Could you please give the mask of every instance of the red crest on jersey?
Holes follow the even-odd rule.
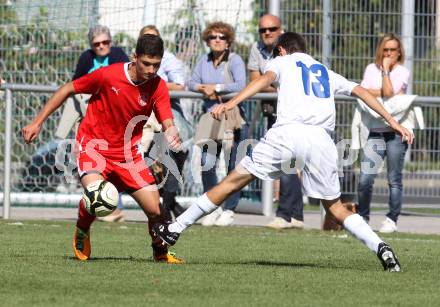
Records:
[[[145,92],[141,93],[140,93],[138,97],[138,103],[142,106],[146,106],[147,104],[148,99],[149,101],[149,94]]]

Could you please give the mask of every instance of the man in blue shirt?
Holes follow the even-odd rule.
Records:
[[[270,222],[267,226],[275,229],[292,228],[302,229],[304,227],[303,218],[303,205],[301,184],[297,174],[286,174],[280,177],[280,191],[279,206],[276,212],[276,216],[274,220]],[[259,32],[261,40],[253,44],[249,57],[248,68],[250,72],[250,81],[253,81],[263,74],[264,68],[268,61],[273,58],[272,52],[277,42],[278,38],[283,32],[280,19],[276,16],[268,14],[261,16],[259,22]],[[271,128],[276,119],[276,101],[262,101],[263,113],[268,119],[267,128]],[[270,86],[263,90],[265,92],[276,92],[275,87]]]

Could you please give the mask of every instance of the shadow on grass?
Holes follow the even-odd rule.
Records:
[[[235,261],[215,261],[209,262],[199,261],[190,261],[185,264],[192,265],[227,265],[236,266],[240,265],[249,266],[264,266],[273,267],[296,268],[327,268],[330,266],[314,263],[306,263],[286,262],[282,262],[263,260],[246,260],[234,262]]]
[[[125,261],[141,263],[154,263],[153,259],[138,258],[132,257],[123,257],[110,256],[106,257],[92,257],[86,261],[83,262],[91,262],[110,261],[116,261],[120,262],[121,261]],[[66,260],[71,260],[81,262],[81,261],[76,258],[77,257],[69,256],[62,257]]]
[[[282,268],[301,268],[324,269],[348,269],[348,267],[343,265],[333,264],[328,263],[324,264],[312,263],[286,262],[273,261],[263,260],[257,260],[229,261],[205,261],[189,260],[183,266],[201,266],[212,265],[247,266],[277,267]],[[157,263],[150,259],[146,258],[124,257],[109,256],[107,257],[93,257],[84,262],[96,262],[96,263],[104,261],[117,262],[146,263]],[[72,256],[64,256],[63,258],[67,260],[82,262]],[[365,270],[360,268],[359,268],[361,270]]]
[[[256,260],[248,259],[250,260],[230,261],[226,260],[222,261],[220,260],[209,262],[194,260],[190,260],[185,264],[190,265],[218,265],[241,266],[250,266],[273,267],[290,269],[301,268],[308,269],[337,269],[344,270],[348,269],[352,271],[353,267],[343,263],[337,262],[323,262],[319,263],[297,262],[290,262],[271,260]],[[354,269],[360,271],[371,270],[367,267],[361,267],[359,266]]]
[[[269,261],[264,260],[260,261],[246,261],[238,262],[235,264],[247,265],[268,266],[284,267],[293,268],[323,268],[328,267],[319,264],[313,263],[301,263],[289,262],[285,262]]]

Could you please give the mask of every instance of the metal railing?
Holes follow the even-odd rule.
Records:
[[[5,110],[4,125],[5,129],[4,140],[4,184],[3,195],[0,194],[0,198],[3,198],[3,218],[10,218],[11,194],[11,176],[12,168],[11,157],[13,153],[13,92],[49,93],[54,92],[58,87],[52,86],[20,84],[4,84],[1,89],[5,91]],[[342,131],[341,135],[346,135],[346,131],[349,127],[351,116],[350,110],[353,108],[355,99],[353,97],[341,96],[336,96],[337,106],[343,113],[342,119],[337,119],[337,130]],[[273,196],[272,185],[262,185],[261,212],[265,215],[269,215],[272,211],[272,198]],[[415,104],[427,108],[434,108],[435,112],[427,112],[430,113],[440,113],[440,97],[422,97],[420,96],[415,98]],[[199,93],[183,91],[181,92],[170,92],[171,98],[190,98],[199,99],[204,97]],[[436,158],[433,158],[432,165],[427,168],[427,171],[419,176],[410,172],[408,175],[412,176],[414,180],[426,180],[425,174],[439,171],[436,166]],[[427,137],[427,140],[439,135],[437,132],[440,118],[434,117],[431,123],[427,123],[429,128],[435,129],[435,133]],[[274,93],[259,93],[251,99],[275,100],[278,96]],[[440,192],[436,190],[432,193],[430,192],[423,196],[430,197],[438,201],[440,198]],[[436,148],[426,148],[427,153],[438,155],[440,149]],[[229,94],[224,97],[229,98],[234,96],[234,94]],[[21,196],[16,199],[26,199]],[[421,196],[416,193],[414,197]],[[347,191],[353,194],[353,191]],[[52,194],[49,198],[53,198]],[[428,178],[434,178],[433,176]]]
[[[13,103],[13,92],[51,93],[57,90],[58,86],[21,84],[13,84],[7,83],[2,85],[1,89],[5,91],[5,118],[4,151],[4,186],[3,193],[0,193],[0,199],[3,199],[3,218],[6,219],[10,218],[11,196],[11,172],[12,170],[11,161],[13,138],[12,130],[13,113],[12,115]],[[60,204],[67,204],[71,202],[77,202],[78,195],[73,195],[61,197],[60,200],[56,200],[53,193],[44,193],[44,196],[39,193],[22,193],[18,192],[14,201],[31,204],[40,203],[45,200],[50,202],[52,200]],[[262,215],[270,215],[272,211],[272,190],[267,191],[262,191],[262,195],[266,195],[263,199],[261,210]],[[187,91],[170,91],[170,98],[182,98],[199,99],[203,98],[203,94]],[[255,99],[276,99],[276,95],[269,93],[262,93],[254,96]],[[234,97],[234,93],[223,96],[226,98]],[[130,203],[129,198],[124,197],[125,202]],[[267,186],[270,190],[273,186]],[[184,201],[189,197],[183,197]],[[249,205],[245,205],[241,207],[249,207]],[[19,194],[28,194],[23,196]],[[249,211],[253,211],[251,208]]]

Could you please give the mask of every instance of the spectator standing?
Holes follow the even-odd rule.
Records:
[[[280,179],[280,189],[279,206],[276,212],[276,217],[267,226],[275,229],[292,228],[302,229],[304,227],[303,216],[303,204],[301,184],[297,174],[284,174]],[[273,57],[273,50],[279,37],[283,33],[280,19],[276,15],[266,14],[261,17],[259,21],[259,27],[260,41],[253,44],[249,57],[248,68],[250,72],[250,81],[255,80],[263,74],[266,65]],[[267,118],[267,128],[270,129],[276,120],[276,101],[268,101],[262,100],[263,113]],[[265,92],[276,92],[276,88],[272,85],[262,90]]]
[[[235,33],[231,25],[223,22],[213,22],[203,31],[202,37],[211,51],[207,54],[203,55],[194,68],[189,86],[190,90],[203,93],[205,97],[203,104],[203,112],[209,112],[215,106],[224,102],[221,97],[222,94],[241,91],[246,85],[245,65],[240,56],[229,51],[234,41]],[[224,143],[217,141],[217,151],[214,153],[209,152],[205,146],[202,150],[201,164],[205,166],[209,166],[209,169],[202,171],[202,180],[204,193],[217,184],[216,166],[221,152],[222,146],[226,147]],[[221,207],[203,220],[201,225],[208,226],[216,225],[219,226],[225,226],[229,225],[233,222],[234,212],[240,197],[240,191],[230,196],[225,202],[223,210]],[[233,130],[232,142],[230,150],[224,150],[227,162],[227,173],[233,170],[235,166],[237,150],[238,144],[247,137],[248,124],[244,123],[241,128]],[[244,112],[240,108],[240,115],[244,118]]]
[[[361,170],[358,188],[359,213],[365,220],[369,220],[373,184],[379,167],[366,152],[372,152],[381,157],[382,161],[386,158],[388,183],[390,192],[389,197],[389,211],[379,230],[381,232],[388,233],[397,231],[397,220],[401,210],[403,189],[402,180],[402,172],[404,165],[404,158],[409,144],[404,140],[392,129],[380,121],[371,121],[367,128],[369,128],[368,139],[363,149],[362,156]],[[387,34],[380,41],[377,47],[375,62],[370,64],[366,67],[361,85],[376,97],[380,97],[385,100],[397,95],[405,94],[408,85],[410,74],[409,70],[402,65],[405,59],[403,47],[399,38],[393,34]],[[382,141],[385,146],[375,146]]]

